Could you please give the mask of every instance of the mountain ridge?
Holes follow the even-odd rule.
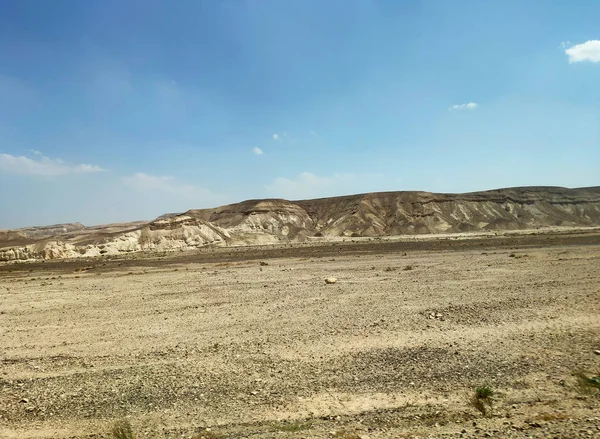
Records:
[[[378,192],[294,201],[282,199],[256,199],[205,209],[193,209],[177,214],[164,214],[153,220],[85,227],[80,222],[0,231],[0,260],[47,259],[147,251],[184,250],[213,245],[228,246],[301,242],[312,238],[343,237],[368,237],[531,229],[554,226],[573,227],[600,226],[600,186],[572,189],[553,186],[534,186],[506,188],[457,194],[415,191]]]

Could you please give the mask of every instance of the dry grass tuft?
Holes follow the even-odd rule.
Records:
[[[135,439],[135,436],[131,424],[128,420],[124,419],[115,422],[112,429],[112,435],[114,439]]]

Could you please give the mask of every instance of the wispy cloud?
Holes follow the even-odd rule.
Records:
[[[33,151],[37,158],[31,158],[23,156],[14,156],[10,154],[0,154],[0,173],[39,176],[60,176],[70,174],[84,174],[104,171],[101,167],[95,165],[83,164],[70,164],[61,159],[56,159],[45,157],[38,151]]]
[[[255,155],[263,155],[264,153],[262,149],[258,147],[254,147],[253,150],[252,150]]]
[[[184,196],[203,197],[208,197],[212,198],[216,195],[207,189],[202,188],[194,185],[178,182],[174,177],[168,176],[153,176],[140,172],[131,176],[123,177],[123,182],[127,185],[139,191],[157,191]]]
[[[277,197],[282,197],[288,199],[296,199],[326,196],[339,194],[339,191],[343,191],[344,186],[356,179],[356,176],[352,174],[343,174],[337,173],[329,177],[321,177],[309,172],[304,172],[294,179],[290,179],[282,177],[277,178],[270,184],[266,186],[268,193]]]
[[[273,140],[277,141],[280,140],[280,135],[278,133],[274,133],[272,136]]]
[[[141,172],[120,178],[125,188],[122,195],[129,199],[128,206],[136,206],[141,211],[147,211],[146,217],[162,214],[166,212],[182,212],[192,209],[219,206],[231,201],[227,194],[216,193],[208,189],[180,181],[176,178],[171,176],[159,176],[151,175]]]
[[[323,176],[318,175],[312,172],[303,172],[296,176],[289,178],[281,177],[277,178],[265,186],[267,196],[292,200],[337,196],[372,192],[388,190],[395,190],[398,181],[387,179],[385,175],[376,173],[361,173],[359,174],[339,172]]]
[[[450,110],[472,110],[476,109],[479,105],[477,103],[473,102],[468,102],[470,103],[452,105],[449,109]]]
[[[583,43],[575,45],[565,49],[565,52],[569,59],[569,63],[575,63],[579,62],[588,61],[595,63],[600,62],[600,40],[589,40]]]

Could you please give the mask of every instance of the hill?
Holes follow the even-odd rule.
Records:
[[[296,201],[277,199],[250,200],[210,209],[195,209],[179,214],[165,214],[153,221],[86,227],[78,223],[0,231],[0,260],[50,259],[156,250],[161,251],[191,249],[210,245],[229,246],[270,244],[305,241],[309,239],[343,237],[365,237],[535,229],[554,226],[571,227],[600,226],[600,187],[570,189],[559,187],[519,187],[461,194],[443,194],[415,191],[385,192]]]

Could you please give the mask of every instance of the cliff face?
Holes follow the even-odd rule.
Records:
[[[251,200],[211,209],[191,210],[183,214],[163,215],[154,221],[91,227],[87,228],[77,223],[57,226],[0,231],[0,260],[12,260],[90,256],[147,250],[161,250],[189,249],[209,245],[243,245],[266,244],[305,240],[310,237],[364,236],[369,237],[413,234],[525,229],[553,226],[600,226],[600,187],[569,189],[557,187],[523,187],[462,194],[439,194],[424,192],[387,192],[298,201],[276,199],[264,200]]]
[[[464,194],[436,194],[424,192],[399,192],[379,193],[297,202],[306,210],[316,223],[316,227],[324,234],[355,234],[359,236],[376,236],[404,234],[454,232],[507,229],[523,229],[550,226],[575,226],[598,225],[600,221],[600,191],[596,188],[582,189],[536,188],[516,188]]]

